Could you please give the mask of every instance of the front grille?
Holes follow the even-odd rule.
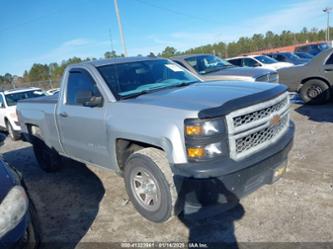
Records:
[[[277,140],[284,134],[288,127],[289,121],[289,100],[288,93],[285,93],[271,100],[235,111],[226,116],[229,138],[230,155],[232,159],[238,160],[242,159],[265,148],[269,144],[273,143]],[[276,123],[272,122],[273,116],[277,116],[281,119]]]
[[[239,127],[246,124],[259,120],[268,116],[272,114],[273,113],[277,112],[287,105],[288,99],[289,98],[284,98],[284,99],[276,104],[270,106],[266,108],[250,113],[238,116],[233,118],[234,127]]]
[[[272,139],[281,132],[282,129],[287,125],[288,119],[288,115],[285,115],[278,126],[271,126],[258,131],[243,137],[236,139],[236,153],[241,153],[245,151],[247,151]]]

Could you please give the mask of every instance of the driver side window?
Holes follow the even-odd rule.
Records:
[[[259,63],[251,58],[244,58],[243,62],[244,64],[244,66],[251,67],[255,67],[259,66]]]
[[[79,68],[78,70],[70,70],[69,74],[67,86],[66,103],[67,105],[71,105],[91,107],[101,107],[103,104],[103,100],[102,96],[97,87],[96,83],[88,72]]]

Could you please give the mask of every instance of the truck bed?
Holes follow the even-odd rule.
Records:
[[[19,118],[23,123],[21,121],[21,132],[28,134],[28,126],[34,126],[39,127],[42,132],[43,139],[46,144],[56,149],[61,153],[61,147],[59,141],[59,135],[57,131],[55,112],[58,100],[59,95],[54,95],[50,96],[46,96],[34,98],[23,100],[18,102],[17,106],[17,110],[19,114]]]

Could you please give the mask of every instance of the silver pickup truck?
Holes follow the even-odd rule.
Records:
[[[82,162],[114,170],[124,177],[125,184],[130,200],[141,215],[154,222],[163,222],[182,211],[192,214],[206,206],[237,202],[243,196],[254,191],[263,185],[273,183],[286,171],[288,153],[291,149],[294,133],[294,125],[289,119],[289,100],[286,87],[281,84],[236,82],[203,82],[187,70],[167,59],[144,57],[133,57],[87,62],[70,66],[65,70],[59,95],[45,97],[18,102],[17,110],[24,137],[31,142],[37,159],[43,170],[50,171],[58,170],[62,166],[61,158],[66,157]]]

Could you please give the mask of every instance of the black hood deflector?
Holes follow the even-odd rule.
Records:
[[[213,118],[229,114],[233,111],[252,105],[258,104],[262,102],[267,101],[280,95],[287,91],[287,87],[284,85],[280,84],[270,89],[257,93],[238,98],[228,101],[222,105],[218,107],[201,110],[199,113],[199,118],[202,119]]]

